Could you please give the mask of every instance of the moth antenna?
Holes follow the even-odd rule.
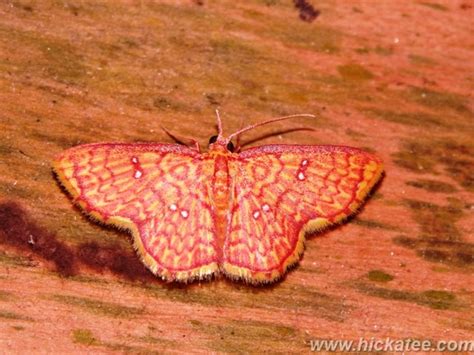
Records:
[[[215,110],[217,118],[218,132],[218,137],[222,137],[223,133],[222,123],[218,109]]]
[[[272,133],[265,134],[261,136],[258,136],[255,138],[248,140],[243,144],[242,144],[241,148],[248,145],[252,144],[266,138],[277,136],[279,136],[282,134],[286,134],[291,132],[304,131],[318,131],[314,128],[310,127],[306,127],[302,126],[304,127],[298,127],[286,129]],[[242,136],[238,136],[237,138],[241,137]],[[237,149],[235,152],[238,153]]]
[[[243,133],[250,130],[260,126],[265,125],[270,123],[288,119],[296,117],[316,117],[315,115],[309,114],[293,114],[295,115],[291,115],[274,118],[258,123],[251,125],[241,129],[238,131],[230,135],[227,139],[229,141],[234,137],[238,136]]]
[[[187,137],[180,137],[172,133],[164,127],[162,126],[160,126],[165,133],[175,141],[178,143],[184,144],[184,145],[188,146],[191,144],[192,146],[193,144],[196,151],[200,152],[200,147],[198,141],[195,140],[195,139]],[[190,144],[187,144],[186,142],[187,140]]]
[[[241,146],[241,137],[239,134],[236,139],[236,143],[235,152],[240,152]],[[244,124],[243,115],[240,120],[240,129],[242,129]]]

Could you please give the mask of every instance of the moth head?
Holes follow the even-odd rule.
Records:
[[[271,119],[242,128],[236,132],[226,137],[223,136],[222,122],[219,113],[217,109],[216,111],[218,131],[218,135],[212,136],[209,141],[209,148],[220,149],[224,148],[230,152],[240,152],[240,135],[243,133],[253,129],[257,127],[281,120],[284,120],[296,117],[316,117],[311,114],[297,114],[279,117]],[[237,141],[236,147],[231,140],[235,137]]]
[[[219,136],[217,135],[213,135],[215,136],[210,137],[209,142],[209,148],[211,148],[211,145],[215,145],[217,142],[217,145],[225,146],[225,149],[230,152],[232,153],[235,151],[235,147],[232,141],[218,141]]]
[[[239,153],[241,148],[240,139],[241,134],[257,127],[278,121],[296,117],[315,117],[314,115],[308,114],[298,114],[274,118],[242,128],[236,132],[225,138],[223,134],[222,123],[218,110],[216,110],[218,131],[218,135],[212,136],[209,140],[209,150],[231,153]],[[169,132],[166,128],[162,127],[163,130],[172,138],[177,142],[189,146],[194,145],[194,149],[199,152],[200,152],[199,144],[195,139],[183,137],[179,137]],[[235,146],[232,141],[233,138],[237,138]]]

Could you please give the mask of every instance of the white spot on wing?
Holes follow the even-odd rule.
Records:
[[[181,211],[181,216],[186,219],[189,215],[188,211],[184,210]]]
[[[138,162],[138,158],[134,157],[132,157],[132,163],[137,164]]]
[[[177,206],[174,204],[172,204],[169,206],[170,210],[175,211],[177,210]]]
[[[268,204],[264,204],[262,207],[262,209],[264,212],[268,212],[270,209],[270,208]]]
[[[259,211],[255,211],[253,214],[254,219],[256,219],[260,216],[260,212]]]
[[[305,176],[303,172],[299,172],[297,178],[298,176],[298,179],[302,181],[303,180],[305,179]]]
[[[136,170],[134,174],[134,178],[138,179],[143,175],[142,171],[138,170]]]
[[[306,159],[302,161],[301,164],[302,166],[306,166],[308,163],[308,159],[307,161]]]

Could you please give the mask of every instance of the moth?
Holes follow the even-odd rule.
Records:
[[[262,125],[297,116],[315,116],[311,115],[292,115],[269,120],[246,127],[226,137],[223,133],[221,120],[217,112],[218,135],[210,138],[208,152],[202,152],[195,141],[193,146],[156,143],[101,143],[80,145],[65,151],[56,158],[52,166],[57,177],[79,207],[95,220],[129,230],[133,238],[133,244],[144,264],[156,275],[165,280],[187,282],[222,274],[232,279],[254,284],[274,282],[282,277],[290,267],[298,262],[303,253],[306,234],[321,231],[331,225],[341,222],[357,211],[383,173],[383,162],[374,155],[353,147],[326,145],[296,145],[272,144],[241,150],[240,143],[235,148],[232,141],[243,133]]]

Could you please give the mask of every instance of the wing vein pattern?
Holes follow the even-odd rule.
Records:
[[[196,152],[186,147],[162,144],[119,144],[108,143],[84,145],[71,149],[63,153],[55,162],[54,169],[61,182],[83,210],[97,220],[131,230],[136,248],[145,264],[156,274],[167,279],[188,280],[194,278],[202,278],[215,272],[218,268],[214,220],[208,185],[212,177],[212,167]]]
[[[332,146],[302,146],[268,145],[247,150],[241,153],[235,164],[229,222],[224,249],[224,271],[233,278],[243,278],[252,282],[269,282],[281,277],[290,266],[298,261],[303,251],[305,234],[323,229],[332,224],[340,222],[356,211],[368,193],[380,178],[383,170],[381,161],[372,155],[355,148]]]

